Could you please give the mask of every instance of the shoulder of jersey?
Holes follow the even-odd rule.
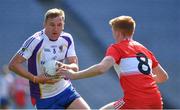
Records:
[[[43,40],[43,31],[38,31],[40,32],[37,32],[31,36],[30,35],[29,39],[33,39],[32,44],[37,44]]]
[[[142,47],[147,48],[145,46],[138,42],[133,40],[132,43],[133,41],[133,45],[141,46]],[[127,42],[123,42],[121,43],[116,43],[110,45],[112,46],[123,46],[125,45],[123,44]]]
[[[44,32],[43,31],[39,31],[38,32],[34,33],[35,34],[30,37],[34,38],[36,41],[40,41],[44,38],[43,37]]]
[[[135,45],[136,45],[145,49],[147,49],[144,45],[136,41],[134,41]]]
[[[71,34],[63,31],[60,36],[64,36],[72,38],[71,37],[73,36]]]

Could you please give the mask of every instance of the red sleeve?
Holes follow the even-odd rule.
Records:
[[[155,57],[153,53],[150,51],[149,52],[151,56],[152,64],[152,68],[156,68],[154,67],[158,66],[159,62],[158,61]]]
[[[116,63],[119,64],[120,58],[120,54],[112,44],[111,47],[110,45],[106,51],[106,56],[110,56],[113,57]]]

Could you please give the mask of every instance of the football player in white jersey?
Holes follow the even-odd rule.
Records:
[[[45,76],[43,66],[47,61],[52,60],[56,60],[60,61],[63,67],[77,71],[79,70],[78,63],[78,59],[75,52],[74,44],[72,36],[68,33],[64,32],[63,33],[65,16],[64,11],[60,9],[55,8],[47,11],[44,17],[44,29],[36,33],[27,39],[19,50],[14,56],[10,62],[9,67],[10,69],[19,75],[28,79],[30,84],[30,88],[31,98],[32,104],[38,109],[90,109],[89,105],[85,101],[76,91],[69,80],[65,79],[49,77]],[[28,71],[21,64],[27,60],[28,66]],[[66,59],[69,64],[63,64]]]

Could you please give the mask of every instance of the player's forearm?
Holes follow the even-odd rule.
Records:
[[[14,63],[10,63],[9,65],[9,69],[19,75],[31,81],[35,80],[34,79],[34,76],[25,69],[24,68],[21,64]]]
[[[77,72],[74,73],[74,75],[73,79],[80,79],[92,77],[99,75],[105,72],[104,68],[100,65],[99,64],[95,64],[97,65],[94,65],[90,67],[87,69]]]

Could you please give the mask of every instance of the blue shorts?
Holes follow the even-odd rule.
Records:
[[[36,104],[36,108],[39,109],[65,109],[76,99],[80,97],[80,94],[78,93],[77,92],[71,84],[69,87],[64,90],[64,91],[57,95],[56,96],[44,99],[38,99]]]

